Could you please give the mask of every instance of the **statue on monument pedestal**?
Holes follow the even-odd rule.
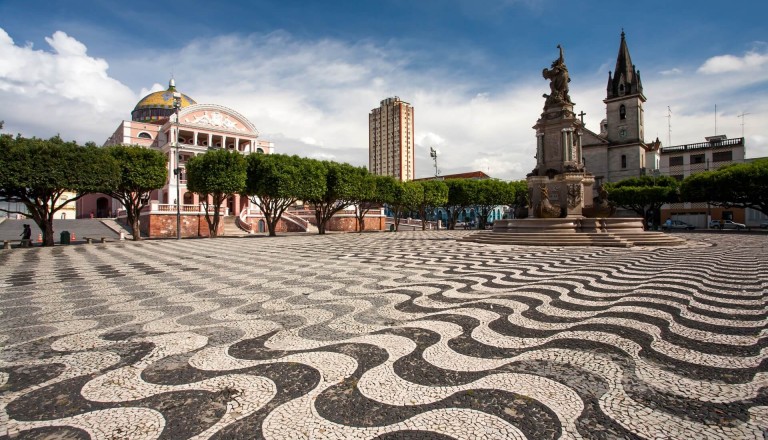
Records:
[[[562,210],[560,206],[552,205],[549,199],[549,192],[546,185],[540,185],[539,189],[540,195],[540,202],[535,205],[533,209],[534,218],[555,218],[562,217]]]
[[[546,98],[545,109],[551,105],[562,104],[573,104],[568,94],[570,78],[564,60],[563,48],[559,44],[557,47],[560,51],[559,58],[552,62],[551,69],[544,68],[542,72],[543,77],[550,80],[551,95],[545,94],[542,96]]]

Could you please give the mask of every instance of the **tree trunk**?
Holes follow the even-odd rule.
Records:
[[[460,210],[456,210],[451,214],[449,228],[451,230],[455,230],[455,227],[458,220],[459,215],[463,210],[464,209]]]
[[[395,228],[395,232],[399,232],[399,229],[400,219],[402,215],[402,211],[400,209],[396,209],[394,210],[393,211],[393,219]]]
[[[271,238],[276,236],[276,226],[279,220],[280,219],[276,218],[274,219],[269,219],[266,221],[268,229],[268,234]]]
[[[270,210],[264,210],[262,206],[262,212],[264,213],[265,221],[267,226],[268,232],[268,236],[272,237],[276,236],[276,229],[277,219],[273,217],[273,216]]]
[[[48,219],[45,223],[45,228],[43,231],[43,246],[54,246],[54,242],[53,227],[52,223],[53,221],[53,211],[48,215]]]
[[[138,213],[131,207],[127,207],[127,220],[128,220],[133,238],[132,237],[133,241],[137,241],[141,240],[140,228],[139,221],[139,217]]]
[[[213,221],[211,225],[210,230],[209,232],[211,237],[214,238],[218,237],[218,228],[220,217],[220,213],[219,206],[221,206],[217,204],[214,208]]]
[[[325,223],[323,218],[322,209],[316,206],[315,211],[315,216],[317,224],[318,230],[318,234],[320,235],[324,235],[325,233]]]

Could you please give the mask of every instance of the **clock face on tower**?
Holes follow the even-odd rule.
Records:
[[[624,139],[626,137],[627,133],[626,129],[622,128],[619,133],[620,138]]]

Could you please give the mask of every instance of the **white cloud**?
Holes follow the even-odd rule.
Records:
[[[108,64],[105,60],[88,56],[86,48],[82,43],[60,31],[45,39],[52,51],[34,50],[31,45],[17,46],[4,30],[0,28],[0,108],[13,111],[3,115],[8,132],[20,131],[27,135],[46,137],[59,133],[67,139],[75,139],[82,141],[106,139],[118,124],[121,116],[130,111],[137,100],[137,96],[127,87],[107,75]]]
[[[757,51],[750,51],[741,57],[729,54],[716,56],[712,57],[705,61],[703,65],[699,67],[698,72],[706,74],[717,74],[731,72],[737,72],[759,70],[768,63],[768,53],[761,53]]]
[[[683,73],[683,70],[675,67],[675,68],[670,69],[659,72],[662,75],[679,75]]]

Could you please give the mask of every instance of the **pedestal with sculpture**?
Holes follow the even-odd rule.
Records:
[[[466,238],[470,241],[502,244],[630,246],[634,244],[668,245],[684,243],[681,239],[664,234],[649,234],[644,232],[642,218],[610,218],[615,211],[607,201],[604,192],[598,197],[593,197],[594,177],[584,166],[582,154],[582,134],[583,124],[573,111],[574,104],[569,95],[570,76],[565,62],[563,48],[558,44],[559,57],[553,61],[550,68],[543,69],[542,76],[550,82],[550,93],[542,95],[545,99],[544,109],[533,128],[536,132],[536,166],[527,177],[529,196],[528,218],[496,220],[491,233],[479,233]]]

